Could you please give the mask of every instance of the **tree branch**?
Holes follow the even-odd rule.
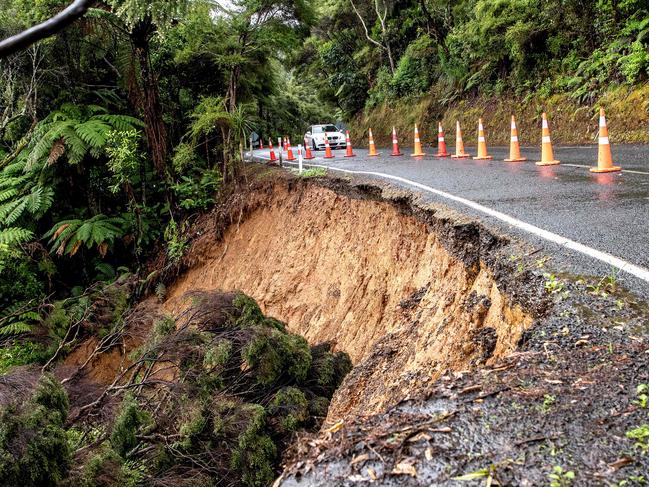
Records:
[[[53,17],[39,24],[6,39],[0,42],[0,59],[15,53],[29,46],[38,41],[51,36],[57,33],[84,15],[87,11],[95,2],[95,0],[74,0],[74,2]]]
[[[358,17],[361,22],[362,25],[365,32],[366,38],[371,42],[380,48],[385,50],[385,46],[373,39],[369,34],[369,32],[365,22],[359,11],[357,9],[353,1],[354,0],[350,0],[350,3],[354,11]]]

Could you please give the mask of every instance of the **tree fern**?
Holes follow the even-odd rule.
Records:
[[[74,255],[83,244],[90,249],[95,245],[103,257],[116,239],[124,235],[125,220],[120,217],[111,217],[101,214],[86,220],[75,219],[62,221],[58,223],[44,235],[44,238],[50,238],[51,250],[59,255]]]
[[[101,155],[106,144],[107,134],[112,130],[129,130],[144,126],[139,119],[130,116],[117,114],[109,114],[104,108],[95,105],[79,106],[71,104],[65,104],[59,109],[49,114],[36,128],[29,149],[28,167],[32,167],[37,163],[47,159],[50,163],[55,162],[64,154],[70,164],[79,164],[87,154],[96,157]]]

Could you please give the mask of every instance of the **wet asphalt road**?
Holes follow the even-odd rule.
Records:
[[[555,157],[563,163],[559,166],[538,167],[533,163],[540,158],[540,148],[523,148],[522,153],[529,161],[522,163],[506,163],[501,160],[508,156],[508,147],[488,148],[493,161],[458,160],[434,158],[435,148],[426,148],[429,155],[419,158],[410,157],[411,148],[401,147],[404,156],[390,157],[391,149],[380,150],[380,157],[368,158],[366,150],[354,149],[356,157],[345,159],[343,150],[334,151],[335,159],[323,159],[323,152],[315,153],[316,159],[304,162],[349,170],[379,172],[408,179],[474,202],[621,259],[649,270],[649,145],[612,146],[614,162],[624,168],[623,173],[595,174],[587,170],[597,162],[597,146],[554,147]],[[618,275],[618,282],[649,298],[649,282],[616,270],[608,264],[541,239],[464,205],[425,191],[416,190],[427,200],[448,206],[464,214],[477,217],[546,250],[554,259],[554,268],[572,273],[605,276],[615,271]],[[255,151],[255,157],[268,159],[268,149]],[[467,152],[475,154],[475,147],[467,147]],[[412,189],[407,184],[388,181]]]

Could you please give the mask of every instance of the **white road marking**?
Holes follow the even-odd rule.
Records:
[[[437,195],[443,198],[459,203],[504,222],[514,227],[546,240],[590,257],[621,270],[649,283],[649,269],[638,266],[613,255],[598,250],[562,236],[517,219],[508,215],[475,202],[431,187],[405,178],[384,173],[369,171],[356,171],[317,164],[311,164],[307,166],[319,167],[351,174],[375,176],[400,182]]]

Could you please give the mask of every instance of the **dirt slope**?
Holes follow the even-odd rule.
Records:
[[[394,201],[339,183],[335,185],[283,181],[252,195],[248,212],[216,241],[213,235],[205,235],[198,246],[202,259],[173,285],[164,308],[173,313],[181,304],[185,292],[203,289],[241,290],[257,300],[265,312],[287,322],[291,331],[304,335],[312,344],[327,341],[349,354],[358,368],[342,393],[336,394],[329,415],[330,422],[354,412],[373,413],[408,395],[412,389],[450,369],[459,370],[495,359],[513,351],[523,331],[532,324],[531,314],[503,294],[480,253],[495,253],[503,242],[475,224],[455,217],[417,209],[393,194]]]

